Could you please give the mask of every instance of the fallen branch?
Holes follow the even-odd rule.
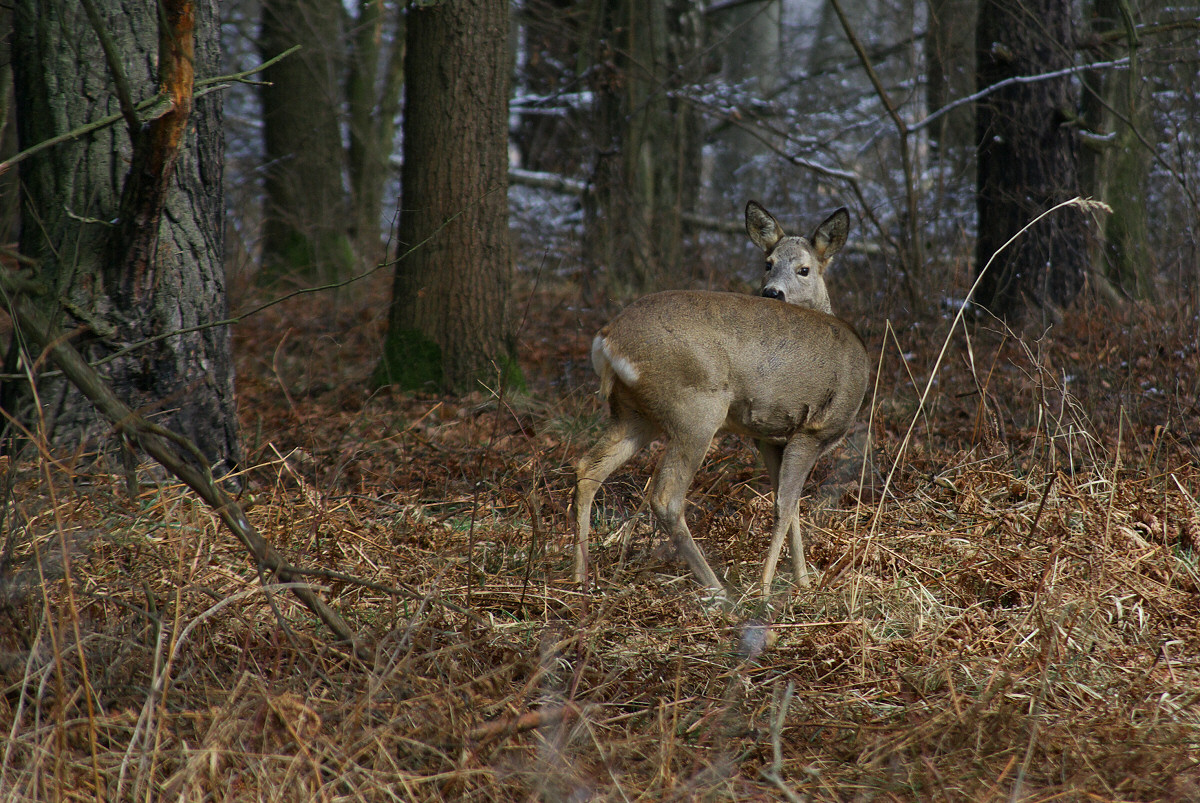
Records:
[[[514,184],[547,190],[567,195],[582,196],[588,188],[585,181],[555,174],[518,168],[510,168],[508,173],[510,185]],[[713,218],[685,211],[680,216],[682,222],[690,227],[715,231],[730,234],[742,234],[745,230],[742,222]]]
[[[487,722],[471,731],[470,738],[478,742],[486,742],[495,738],[533,730],[545,726],[573,720],[579,716],[579,709],[573,704],[556,705],[529,711],[514,717],[507,717]]]
[[[155,425],[124,404],[67,340],[55,335],[45,316],[23,290],[29,287],[28,281],[17,281],[7,271],[0,271],[0,287],[9,300],[8,310],[15,326],[29,343],[54,362],[68,379],[110,420],[122,435],[156,460],[203,499],[250,552],[259,566],[273,573],[283,583],[302,582],[303,573],[290,565],[251,525],[241,507],[215,481],[207,469],[194,458],[200,452],[189,439]],[[309,587],[300,585],[292,589],[300,601],[340,638],[351,645],[355,654],[366,663],[373,659],[373,651],[361,642],[348,624]]]
[[[460,614],[486,629],[492,629],[492,622],[474,611],[433,594],[423,593],[398,582],[394,585],[377,583],[353,575],[326,569],[313,569],[293,568],[292,571],[299,575],[339,581],[375,591],[423,603],[429,602]]]

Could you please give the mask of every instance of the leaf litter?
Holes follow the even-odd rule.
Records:
[[[752,599],[731,613],[706,609],[688,572],[653,550],[661,537],[641,501],[657,452],[648,449],[610,479],[596,501],[596,588],[587,595],[570,582],[572,546],[568,515],[573,466],[602,421],[586,365],[591,335],[611,310],[589,309],[566,284],[543,283],[530,297],[521,347],[530,393],[482,391],[459,398],[366,390],[387,304],[383,283],[325,306],[297,299],[239,325],[239,397],[247,454],[243,500],[256,527],[298,567],[376,651],[373,665],[363,665],[251,562],[210,511],[178,484],[145,480],[131,499],[122,478],[77,459],[4,462],[7,496],[0,638],[0,791],[2,799],[371,800],[1175,800],[1200,799],[1200,475],[1197,471],[1197,356],[1165,312],[1154,318],[1082,305],[1067,314],[1054,336],[1033,341],[975,326],[969,346],[956,336],[927,408],[917,406],[940,342],[935,323],[893,338],[878,325],[863,325],[879,378],[860,415],[859,440],[821,461],[802,505],[815,587],[795,591],[780,577],[771,645],[749,661],[738,649],[739,626],[757,610]],[[753,586],[772,518],[765,479],[747,444],[729,436],[715,443],[690,492],[689,524],[733,591]]]

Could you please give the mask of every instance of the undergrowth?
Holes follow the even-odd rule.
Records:
[[[1115,314],[1084,305],[1036,341],[981,322],[955,332],[924,407],[918,405],[948,322],[896,332],[879,323],[861,326],[877,362],[877,384],[861,414],[869,459],[845,449],[820,463],[804,507],[810,561],[820,571],[814,588],[780,594],[775,646],[748,662],[737,651],[741,615],[707,611],[685,569],[652,560],[652,520],[639,509],[652,449],[614,476],[597,499],[597,590],[586,596],[570,582],[570,471],[600,420],[586,365],[589,339],[604,314],[579,308],[567,290],[543,289],[531,302],[522,355],[531,393],[440,398],[367,391],[381,324],[351,303],[333,313],[299,302],[257,317],[239,329],[239,391],[249,460],[242,499],[256,527],[300,568],[374,649],[374,663],[363,665],[270,577],[263,577],[210,510],[175,483],[145,480],[131,498],[123,478],[77,462],[35,456],[7,463],[0,621],[0,798],[7,800],[636,800],[1200,800],[1200,473],[1196,466],[1198,349],[1186,333],[1189,311]],[[689,494],[692,531],[735,590],[751,587],[764,551],[771,511],[764,478],[745,443],[729,437],[716,443]]]

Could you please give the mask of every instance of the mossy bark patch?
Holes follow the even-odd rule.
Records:
[[[391,331],[384,343],[383,355],[371,378],[371,386],[376,387],[394,385],[403,390],[441,389],[443,384],[442,351],[438,344],[419,331],[411,329]]]

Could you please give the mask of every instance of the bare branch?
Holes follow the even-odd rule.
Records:
[[[928,126],[941,117],[958,107],[975,102],[1005,87],[1017,84],[1029,84],[1058,78],[1077,73],[1094,70],[1115,69],[1123,69],[1129,66],[1130,59],[1126,57],[1116,60],[1072,67],[1030,76],[1016,76],[1005,79],[968,96],[956,100],[942,107],[919,121],[908,126],[909,132],[916,132]]]

